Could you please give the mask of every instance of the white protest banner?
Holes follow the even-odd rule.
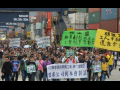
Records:
[[[14,41],[16,42],[11,42],[9,45],[9,47],[15,46],[19,47],[20,45],[20,41]]]
[[[37,72],[36,71],[36,69],[35,65],[28,65],[26,71],[27,69],[27,73]]]
[[[71,78],[87,78],[87,63],[80,63],[76,64],[56,64],[48,65],[47,68],[47,73],[48,79],[56,79]]]
[[[20,47],[20,38],[13,38],[15,39],[11,39],[10,42],[9,47],[15,46]]]
[[[41,47],[42,47],[45,46],[43,47],[50,46],[50,36],[45,36],[47,37],[37,38],[36,40],[38,48]]]
[[[93,73],[99,72],[103,71],[101,69],[101,65],[94,65],[92,66],[93,70]]]

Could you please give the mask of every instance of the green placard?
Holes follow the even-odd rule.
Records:
[[[75,51],[73,50],[67,50],[66,53],[66,57],[70,57],[71,54],[74,58],[75,56]]]
[[[65,46],[78,47],[94,47],[94,44],[96,36],[97,30],[85,30],[81,31],[64,31],[63,36],[62,34],[62,39],[60,43],[61,43],[61,46]]]
[[[101,68],[101,64],[100,66],[98,65],[92,65],[93,71],[93,73],[101,72],[102,71]]]
[[[36,72],[36,68],[35,65],[29,65],[26,67],[27,73],[29,73]]]

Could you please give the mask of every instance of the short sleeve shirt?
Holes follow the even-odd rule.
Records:
[[[12,61],[11,63],[13,66],[13,72],[17,72],[20,70],[17,71],[18,67],[20,63],[20,61],[18,60],[16,61]]]
[[[112,54],[110,58],[110,55],[107,55],[106,57],[108,61],[108,65],[113,65],[113,61],[114,57]]]

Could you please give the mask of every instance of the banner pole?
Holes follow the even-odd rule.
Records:
[[[96,32],[95,40],[96,40],[97,33]],[[94,49],[94,45],[92,51],[92,53]],[[94,43],[95,46],[95,41]]]

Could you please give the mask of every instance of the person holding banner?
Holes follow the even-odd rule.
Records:
[[[36,74],[35,77],[36,75],[36,80],[39,81],[39,71],[38,70],[39,62],[37,58],[38,57],[34,57],[34,61],[36,65],[37,71],[36,70]]]
[[[109,55],[106,56],[107,60],[108,60],[109,70],[109,74],[110,76],[113,69],[114,59],[114,57],[110,51],[109,50]]]
[[[99,56],[97,55],[95,56],[95,60],[92,62],[92,69],[94,71],[94,69],[93,66],[101,66],[101,64],[99,60]],[[97,82],[99,80],[99,77],[98,77],[98,71],[97,72],[93,72],[93,80],[92,81],[95,81],[95,78]],[[98,69],[97,69],[98,70]]]
[[[47,56],[46,55],[46,60],[44,61],[42,65],[44,73],[43,76],[43,81],[46,81],[46,77],[48,82],[49,81],[50,81],[47,76],[47,65],[51,65],[51,61],[49,61],[49,57]]]
[[[37,70],[36,65],[34,61],[34,57],[30,57],[30,60],[27,64],[27,68],[29,65],[29,67],[33,66],[34,67],[35,65],[35,68],[30,68],[30,70],[31,70],[28,74],[29,81],[35,81],[35,74]],[[28,68],[27,71],[28,73]]]
[[[56,62],[53,64],[62,64],[60,62],[60,58],[57,58]],[[62,81],[59,79],[53,79],[53,81]]]
[[[70,55],[70,59],[69,57],[66,61],[67,64],[75,64],[75,58],[74,60],[72,55]],[[74,79],[71,79],[71,81],[74,81]],[[69,81],[69,79],[66,80]]]
[[[82,63],[87,63],[87,78],[81,78],[81,81],[88,81],[89,79],[89,73],[91,65],[91,64],[89,60],[89,56],[85,56],[85,61]]]

